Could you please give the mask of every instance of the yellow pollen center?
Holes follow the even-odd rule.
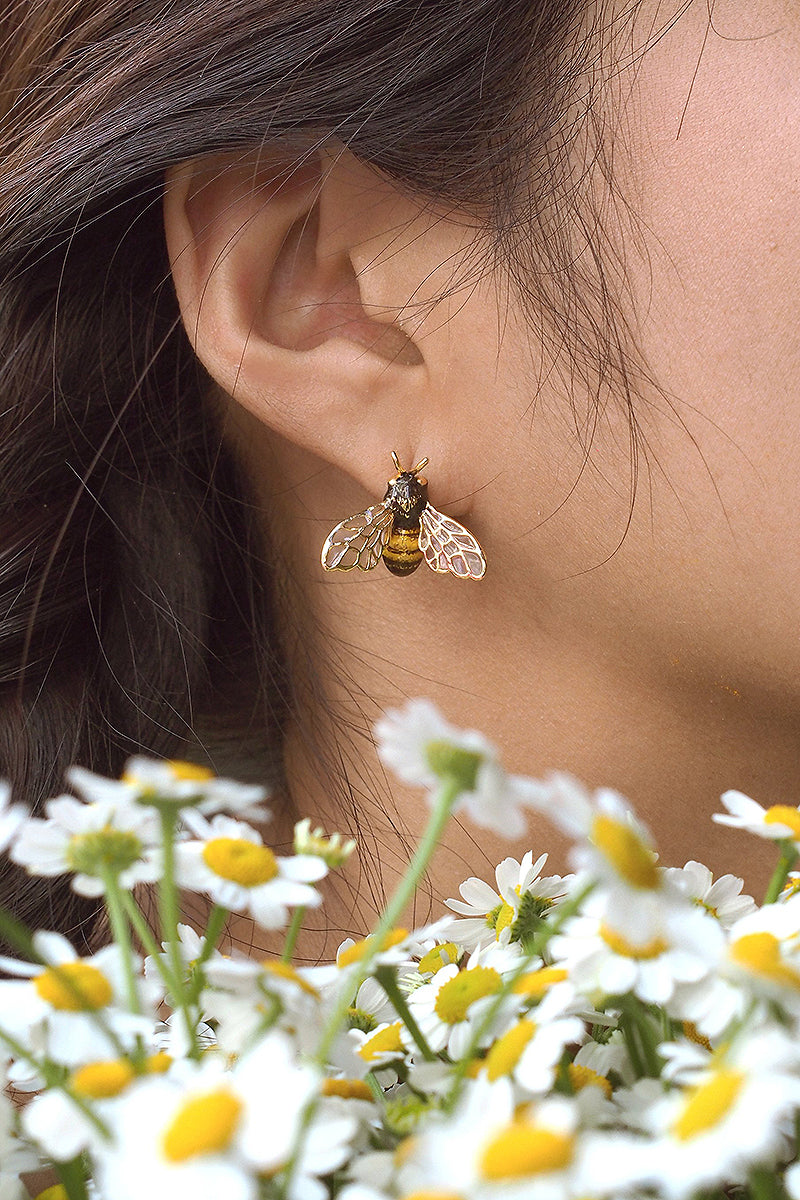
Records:
[[[145,1062],[146,1073],[151,1074],[162,1074],[167,1072],[173,1061],[173,1057],[164,1051],[160,1051],[152,1055],[148,1056]]]
[[[516,1067],[525,1049],[535,1034],[536,1024],[528,1019],[523,1019],[498,1039],[489,1050],[485,1062],[488,1079],[493,1082],[500,1077],[511,1074]]]
[[[462,1194],[444,1189],[423,1189],[405,1195],[402,1200],[464,1200]]]
[[[781,944],[778,938],[765,930],[742,936],[732,943],[729,951],[733,961],[752,973],[796,990],[800,988],[800,972],[783,961],[781,954]]]
[[[369,1086],[363,1080],[344,1078],[337,1079],[327,1078],[322,1083],[322,1094],[326,1096],[335,1096],[347,1099],[356,1099],[369,1101],[373,1099]]]
[[[589,839],[611,864],[619,876],[626,882],[637,888],[654,891],[660,886],[654,853],[641,839],[632,827],[605,814],[597,814],[593,820]]]
[[[418,965],[418,970],[420,974],[434,973],[444,966],[456,962],[459,956],[458,947],[451,942],[437,944],[433,947],[423,956]]]
[[[166,765],[175,781],[206,782],[214,778],[214,773],[208,768],[192,763],[181,760],[167,760]]]
[[[70,1200],[69,1196],[64,1185],[58,1183],[47,1188],[43,1191],[38,1193],[34,1200]]]
[[[501,975],[493,968],[477,966],[471,969],[462,971],[442,985],[438,991],[435,1004],[435,1013],[446,1024],[456,1024],[466,1019],[468,1011],[473,1003],[500,990],[502,986]]]
[[[544,967],[537,970],[523,974],[515,982],[512,987],[513,993],[539,999],[556,983],[565,981],[569,977],[566,969],[558,967]]]
[[[563,1169],[569,1165],[572,1160],[574,1149],[574,1138],[568,1134],[516,1121],[504,1128],[487,1143],[480,1157],[479,1170],[482,1178],[488,1181],[499,1181],[524,1178],[529,1176],[546,1174]]]
[[[614,930],[602,922],[599,932],[602,939],[612,952],[620,956],[637,960],[648,960],[658,957],[668,949],[668,944],[659,938],[655,938],[648,942],[641,945],[637,945],[629,942]]]
[[[109,1004],[113,997],[113,989],[108,979],[98,968],[81,961],[72,961],[45,969],[34,981],[34,987],[40,998],[58,1010],[75,1012],[99,1010]]]
[[[267,883],[278,875],[278,866],[274,853],[268,848],[245,839],[221,837],[210,840],[203,849],[202,856],[205,863],[216,875],[245,887],[256,887]]]
[[[570,1063],[567,1068],[570,1083],[574,1091],[578,1092],[589,1086],[594,1086],[599,1088],[608,1099],[612,1094],[612,1086],[607,1077],[582,1064]]]
[[[672,1127],[672,1132],[678,1140],[685,1141],[704,1133],[716,1126],[722,1121],[735,1103],[743,1085],[745,1077],[742,1073],[728,1069],[721,1069],[714,1074],[711,1079],[688,1091],[686,1101]]]
[[[227,1089],[220,1089],[193,1097],[182,1105],[163,1136],[162,1147],[165,1158],[172,1163],[184,1162],[197,1156],[222,1152],[229,1147],[235,1135],[243,1107],[241,1101]]]
[[[495,931],[496,940],[499,940],[500,935],[504,929],[512,925],[517,917],[514,909],[508,902],[503,902],[499,909],[494,927]]]
[[[397,1021],[377,1031],[366,1038],[358,1050],[359,1055],[365,1062],[371,1062],[383,1054],[389,1053],[404,1054],[404,1049],[400,1034],[402,1023]]]
[[[127,1060],[120,1059],[89,1063],[76,1070],[71,1077],[72,1088],[76,1093],[94,1099],[110,1098],[119,1095],[131,1083],[135,1076],[134,1068]]]
[[[784,825],[790,829],[792,838],[800,840],[800,809],[780,804],[768,808],[764,814],[764,825],[777,824]]]
[[[372,952],[374,937],[370,936],[355,943],[340,953],[336,964],[340,967],[346,967],[362,959],[367,952]],[[386,950],[404,941],[408,936],[408,930],[397,928],[388,932],[382,940],[380,950]]]

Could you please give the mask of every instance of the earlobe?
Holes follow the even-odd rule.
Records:
[[[335,243],[326,234],[341,198],[335,195],[338,181],[318,155],[296,164],[265,153],[248,159],[214,158],[175,167],[166,180],[164,208],[166,237],[176,290],[186,331],[202,363],[222,389],[283,437],[352,472],[354,451],[372,479],[378,463],[382,474],[389,446],[413,456],[417,449],[413,410],[427,398],[427,371],[421,351],[396,320],[396,313],[365,298],[345,237]],[[372,273],[369,285],[379,291],[380,275]],[[362,445],[354,446],[354,430],[360,430]]]

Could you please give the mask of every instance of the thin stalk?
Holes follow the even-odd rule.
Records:
[[[300,906],[294,910],[291,921],[287,931],[285,942],[281,958],[281,961],[287,964],[291,964],[298,935],[304,919],[306,911],[306,906]]]
[[[632,1065],[638,1078],[642,1078],[648,1075],[640,1050],[637,1038],[637,1031],[635,1023],[629,1013],[624,1010],[620,1013],[619,1026],[622,1032]]]
[[[397,1013],[402,1019],[415,1043],[426,1061],[436,1061],[437,1056],[433,1052],[413,1015],[405,998],[399,988],[391,967],[379,967],[375,973],[375,978],[386,993]]]
[[[785,1200],[786,1193],[780,1181],[773,1170],[763,1167],[754,1167],[751,1171],[748,1178],[749,1191],[754,1200]]]
[[[109,919],[113,939],[121,952],[128,1008],[132,1013],[141,1014],[141,1007],[137,986],[137,979],[133,961],[133,950],[130,933],[130,927],[124,907],[121,900],[121,890],[118,878],[107,866],[102,873],[105,892],[105,903]]]
[[[185,1024],[191,1058],[198,1059],[200,1054],[194,1020],[191,1013],[184,976],[184,965],[181,958],[178,927],[180,918],[177,887],[175,880],[175,849],[174,838],[176,823],[175,813],[170,805],[162,804],[158,809],[161,822],[162,840],[162,874],[159,884],[158,894],[162,941],[166,944],[173,986],[173,1002],[180,1010]]]
[[[144,918],[133,896],[129,893],[121,891],[121,899],[125,912],[136,935],[149,956],[153,959],[156,968],[161,976],[163,982],[169,991],[174,994],[175,986],[170,969],[164,962],[164,956],[163,951],[151,929]]]
[[[627,996],[623,1003],[623,1010],[630,1018],[637,1034],[647,1075],[653,1078],[660,1078],[662,1063],[658,1052],[658,1038],[646,1011],[636,998]]]
[[[773,903],[778,899],[788,877],[798,858],[798,849],[796,844],[788,839],[780,841],[781,854],[766,891],[764,905]]]
[[[55,1169],[60,1181],[70,1200],[88,1200],[88,1192],[82,1160],[80,1155],[67,1162],[55,1163]]]
[[[455,803],[462,790],[461,782],[452,775],[443,779],[434,798],[432,811],[421,840],[403,877],[383,913],[354,970],[347,972],[340,996],[324,1028],[314,1059],[317,1066],[324,1069],[334,1042],[347,1016],[351,999],[367,976],[373,960],[380,952],[386,938],[413,897],[417,886],[440,840]],[[319,1096],[314,1096],[306,1106],[300,1120],[291,1155],[283,1180],[283,1195],[291,1194],[293,1178],[304,1142],[319,1103]]]

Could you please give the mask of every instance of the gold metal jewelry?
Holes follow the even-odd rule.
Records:
[[[487,566],[482,549],[473,535],[457,521],[440,513],[428,503],[428,481],[419,473],[430,461],[425,457],[412,470],[404,471],[394,450],[391,455],[398,475],[389,480],[383,502],[341,521],[327,537],[321,552],[321,562],[324,569],[348,571],[357,568],[364,571],[372,570],[381,558],[389,571],[398,576],[410,575],[424,559],[432,570],[461,578],[482,579]]]

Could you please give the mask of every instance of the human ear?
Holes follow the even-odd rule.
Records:
[[[166,182],[164,208],[167,244],[184,325],[200,361],[224,391],[282,437],[342,469],[372,491],[385,472],[390,450],[396,450],[402,462],[412,463],[432,449],[422,444],[431,400],[431,373],[417,304],[408,302],[431,271],[424,257],[435,251],[423,234],[435,227],[429,220],[410,237],[397,234],[420,217],[390,182],[346,152],[316,151],[300,160],[279,152],[264,151],[243,156],[220,156],[184,163],[170,171]]]

